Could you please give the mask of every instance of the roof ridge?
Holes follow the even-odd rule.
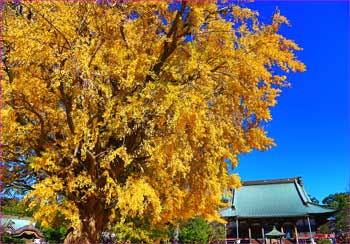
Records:
[[[261,180],[247,181],[243,181],[242,184],[243,186],[254,185],[262,185],[273,184],[290,183],[294,183],[296,179],[297,180],[301,181],[301,177],[299,175],[298,177],[288,178],[277,179]]]
[[[302,188],[302,184],[300,179],[296,179],[294,182],[294,185],[299,197],[300,197],[301,200],[304,205],[307,206],[309,205],[309,200],[305,195],[305,191],[302,191],[304,190],[300,188]]]
[[[324,205],[312,202],[308,202],[309,204],[320,207],[327,209],[329,209],[336,210],[336,209],[330,206],[326,205]]]

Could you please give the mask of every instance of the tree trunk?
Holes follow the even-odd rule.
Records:
[[[180,232],[179,228],[179,224],[177,224],[177,225],[174,232],[174,242],[177,243],[179,242],[179,236]]]
[[[77,243],[86,244],[90,243],[87,237],[87,235],[82,233],[82,224],[75,228],[71,228],[69,229],[64,241],[64,244]]]
[[[105,210],[104,205],[99,201],[95,198],[96,199],[91,199],[85,204],[80,207],[80,218],[82,222],[79,226],[71,230],[67,235],[64,241],[64,244],[73,243],[85,244],[96,243],[100,243],[101,236],[106,227],[108,223],[109,211]]]

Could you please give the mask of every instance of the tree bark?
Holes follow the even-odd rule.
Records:
[[[109,211],[104,209],[104,204],[96,198],[88,199],[88,202],[80,207],[80,212],[81,224],[75,228],[71,228],[64,241],[64,244],[73,243],[85,244],[96,243],[100,243],[101,235],[107,226],[108,222]]]

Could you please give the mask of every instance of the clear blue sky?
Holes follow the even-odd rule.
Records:
[[[292,26],[282,28],[281,33],[287,37],[297,42],[304,50],[296,54],[307,65],[307,72],[289,75],[292,87],[284,90],[278,100],[278,104],[272,111],[273,119],[267,127],[270,136],[274,138],[278,146],[266,152],[255,151],[249,154],[240,156],[239,166],[235,170],[241,177],[242,181],[249,180],[284,178],[302,176],[307,192],[321,201],[326,196],[333,193],[347,191],[349,183],[349,104],[349,2],[302,2],[298,1],[288,2],[257,2],[247,4],[247,7],[260,11],[260,17],[266,22],[270,22],[272,14],[278,5],[280,12],[290,20]]]

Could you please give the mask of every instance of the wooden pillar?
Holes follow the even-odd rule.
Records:
[[[251,230],[250,225],[248,229],[249,239],[249,243],[251,243],[252,236],[251,235]]]
[[[307,216],[308,225],[309,229],[310,239],[311,243],[315,242],[313,240],[311,227],[310,220],[309,216]]]
[[[261,231],[262,229],[262,234],[263,244],[265,244],[265,239],[264,228],[262,227]]]
[[[176,243],[179,241],[179,224],[177,224],[174,235],[174,239]]]
[[[299,239],[298,234],[297,227],[295,224],[294,229],[296,241],[296,244],[299,244]]]
[[[224,231],[225,229],[225,244],[227,244],[227,233],[226,224],[224,224],[224,229],[225,227]]]
[[[309,235],[311,239],[312,237],[312,233],[310,221],[309,216],[307,216],[307,220],[309,229]]]
[[[283,244],[284,243],[282,238],[280,238],[280,240],[281,244]],[[281,227],[281,232],[284,233],[284,230],[282,226]]]

